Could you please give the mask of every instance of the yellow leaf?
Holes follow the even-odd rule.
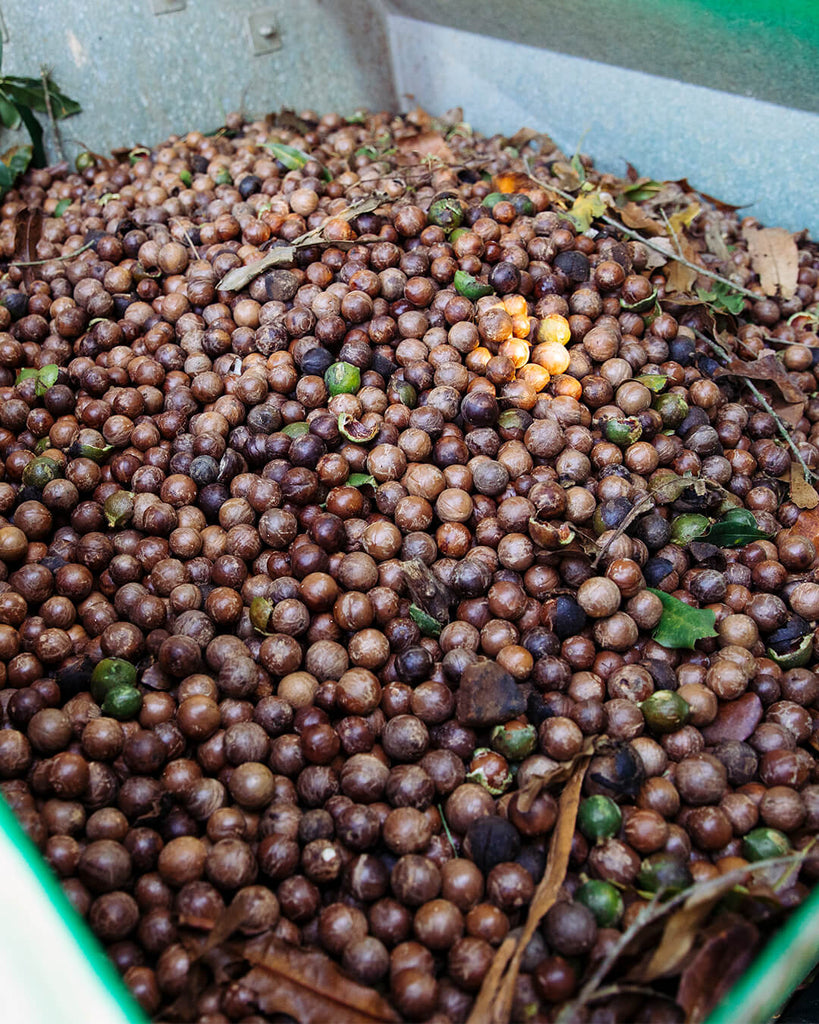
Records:
[[[690,225],[700,212],[700,207],[698,203],[693,203],[684,209],[675,213],[669,218],[669,222],[674,234],[679,236],[682,232],[684,228]]]
[[[589,229],[593,218],[605,215],[606,205],[598,191],[583,192],[576,198],[568,215],[576,225],[579,232],[583,233]]]

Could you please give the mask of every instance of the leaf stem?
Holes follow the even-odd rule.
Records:
[[[89,241],[82,246],[70,253],[60,256],[45,259],[30,261],[13,261],[8,264],[8,267],[24,267],[44,265],[48,263],[68,261],[73,259],[85,251],[91,248],[95,243],[94,241]]]
[[[723,875],[697,883],[666,899],[667,890],[658,892],[638,914],[630,926],[626,929],[601,960],[596,969],[583,986],[575,999],[565,1004],[554,1024],[573,1024],[580,1016],[579,1011],[591,1002],[596,1000],[601,991],[600,984],[629,945],[643,929],[687,901],[696,893],[699,898],[706,899],[712,894],[721,894],[728,885],[743,884],[748,874],[759,870],[804,862],[806,855],[805,850],[798,853],[762,860],[728,872]]]
[[[634,230],[628,228],[615,218],[603,214],[598,219],[621,232],[631,239],[639,242],[662,255],[667,259],[673,259],[699,274],[715,281],[720,282],[734,291],[754,301],[759,301],[760,295],[749,290],[727,278],[690,261],[685,258],[658,245]],[[531,179],[538,185],[559,195],[566,200],[573,201],[575,197],[570,193],[550,183],[536,177],[532,174],[528,159],[523,160]]]
[[[743,377],[744,383],[755,396],[762,407],[773,419],[778,431],[790,449],[802,469],[805,481],[809,483],[819,478],[807,465],[798,448],[789,433],[785,424],[756,385],[748,377]],[[718,344],[702,332],[695,329],[694,332],[698,338],[707,344],[718,354],[726,360],[730,358],[728,353]]]
[[[438,808],[441,818],[443,828],[452,849],[456,857],[460,856],[444,813],[443,805],[439,804]]]

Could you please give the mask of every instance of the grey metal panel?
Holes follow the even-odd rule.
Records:
[[[819,111],[819,4],[812,0],[593,0],[389,0],[395,12],[421,20],[538,47],[802,109]]]
[[[593,156],[599,168],[623,175],[627,159],[642,173],[660,179],[687,178],[696,187],[734,204],[751,204],[748,212],[765,222],[797,230],[808,227],[813,238],[819,238],[819,208],[814,200],[819,190],[819,115],[684,83],[394,15],[388,20],[399,100],[404,107],[416,103],[439,112],[460,104],[467,122],[479,131],[511,133],[523,124],[549,134],[570,155],[582,141],[582,151]]]
[[[77,140],[97,151],[138,143],[152,144],[172,133],[213,129],[224,123],[226,113],[240,109],[254,116],[282,108],[350,111],[362,106],[396,108],[382,8],[378,0],[190,0],[178,0],[2,0],[2,13],[8,32],[2,67],[5,73],[37,75],[42,64],[50,66],[61,89],[82,103],[83,113],[60,125],[65,141]],[[255,55],[249,18],[268,13],[278,30],[281,46],[272,52]],[[155,2],[168,13],[155,14]],[[76,144],[65,147],[72,153],[80,147]]]

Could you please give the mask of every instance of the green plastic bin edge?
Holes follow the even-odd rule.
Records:
[[[819,962],[819,885],[808,898],[779,930],[771,938],[751,966],[712,1012],[704,1024],[766,1024],[782,1007],[796,989]]]
[[[4,839],[14,847],[24,860],[30,871],[42,887],[55,911],[61,920],[67,934],[83,951],[94,973],[121,1010],[123,1024],[148,1024],[148,1019],[131,995],[114,966],[85,922],[75,910],[64,893],[59,882],[37,848],[23,831],[5,800],[0,796],[0,842]]]
[[[749,969],[711,1013],[705,1024],[765,1024],[783,1005],[819,961],[819,886],[783,926],[775,933]],[[5,801],[0,797],[0,831],[17,849],[44,890],[70,936],[82,949],[97,977],[113,997],[122,1011],[123,1021],[129,1024],[148,1024],[147,1019],[87,925],[70,904],[58,881],[37,849],[20,827]]]

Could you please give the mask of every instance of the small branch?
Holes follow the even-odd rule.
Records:
[[[803,863],[806,856],[805,850],[795,854],[762,860],[728,872],[716,878],[697,883],[669,897],[668,890],[662,890],[653,896],[652,900],[642,908],[628,928],[621,934],[590,976],[574,999],[565,1003],[556,1020],[556,1024],[575,1024],[579,1017],[581,1009],[600,997],[601,992],[617,992],[617,985],[601,989],[601,983],[614,965],[630,944],[644,928],[665,916],[694,896],[705,899],[713,895],[719,897],[737,885],[745,885],[748,874],[769,868]],[[662,997],[662,993],[651,990],[653,995]]]
[[[619,526],[613,531],[611,535],[600,549],[591,564],[591,568],[596,568],[600,561],[605,555],[613,543],[624,533],[637,517],[652,508],[654,504],[653,496],[647,492],[638,498]]]
[[[690,261],[685,258],[658,245],[634,230],[628,228],[614,218],[604,214],[597,218],[632,239],[639,242],[662,255],[667,259],[671,259],[682,264],[698,274],[725,285],[734,291],[756,302],[760,300],[760,295],[749,290],[727,278]],[[569,201],[574,201],[575,197],[570,193],[563,190],[556,186],[535,177],[532,173],[527,159],[523,161],[531,178],[538,185],[559,195]]]
[[[217,284],[217,290],[238,291],[260,274],[273,267],[290,266],[294,261],[298,249],[323,244],[336,245],[340,243],[327,240],[323,237],[324,223],[298,237],[289,245],[280,247],[269,252],[266,256],[247,265],[235,268],[227,273]],[[384,203],[387,198],[384,194],[378,192],[354,202],[351,206],[327,219],[339,219],[349,222],[364,212],[371,212]]]
[[[71,260],[92,247],[96,241],[91,241],[86,243],[71,253],[60,256],[32,261],[13,261],[8,264],[8,268],[15,267],[23,267],[38,266],[54,262],[62,262]]]
[[[744,383],[755,396],[763,408],[774,420],[777,430],[784,440],[802,469],[805,481],[809,482],[819,480],[819,475],[815,474],[807,465],[789,433],[785,424],[770,404],[764,395],[750,379],[743,377]],[[730,356],[721,346],[700,331],[695,329],[696,336],[705,343],[724,359],[728,360]]]
[[[45,66],[41,66],[41,77],[43,84],[44,98],[48,117],[52,130],[56,149],[60,160],[64,162],[65,156],[57,121],[54,115],[49,92],[48,79],[48,70]]]

